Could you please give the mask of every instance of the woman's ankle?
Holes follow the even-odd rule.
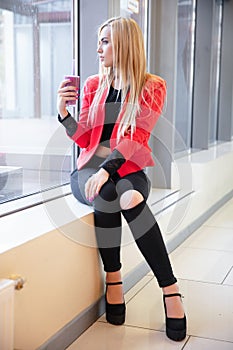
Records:
[[[174,284],[162,288],[164,296],[165,295],[170,294],[179,293],[179,288],[177,283],[174,283]]]
[[[118,284],[120,285],[108,285],[107,288],[107,299],[108,303],[113,304],[119,304],[124,302],[124,299],[123,288],[122,284]],[[106,283],[122,282],[121,272],[119,269],[119,271],[113,272],[107,272],[106,275]]]
[[[122,279],[121,275],[121,271],[119,269],[118,271],[112,272],[107,272],[106,275],[106,283],[115,282],[120,282]]]
[[[165,298],[166,307],[167,311],[167,316],[171,318],[180,318],[184,317],[184,310],[182,302],[180,296],[175,296],[173,297]],[[162,288],[164,296],[165,295],[167,295],[179,293],[179,288],[177,284],[173,284],[173,285]]]

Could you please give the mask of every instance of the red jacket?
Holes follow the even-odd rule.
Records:
[[[117,144],[117,132],[120,121],[122,117],[122,111],[119,115],[111,136],[110,143],[111,150],[117,149],[124,157],[127,161],[117,170],[118,174],[122,177],[128,174],[142,169],[148,166],[153,166],[154,162],[151,155],[151,150],[148,144],[149,138],[157,120],[161,114],[166,94],[166,83],[162,78],[155,76],[157,80],[147,79],[146,86],[150,93],[144,89],[139,100],[141,110],[136,119],[136,128],[132,138],[129,131]],[[98,87],[99,77],[97,74],[88,78],[85,83],[80,114],[76,133],[71,137],[82,149],[77,162],[78,169],[81,169],[91,158],[94,154],[99,144],[105,118],[105,102],[108,92],[108,88],[104,91],[99,105],[97,108],[96,118],[93,125],[88,125],[87,121],[89,108],[94,98],[95,92]]]

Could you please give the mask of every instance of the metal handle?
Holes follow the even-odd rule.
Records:
[[[10,275],[9,279],[14,281],[15,289],[17,290],[21,290],[23,287],[26,281],[22,276],[14,274],[13,274],[11,275]]]

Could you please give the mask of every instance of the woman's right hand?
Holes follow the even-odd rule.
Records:
[[[57,110],[60,116],[63,118],[68,114],[66,107],[66,102],[69,101],[76,101],[78,97],[77,90],[78,89],[74,86],[68,85],[70,86],[65,86],[71,81],[68,79],[64,80],[63,80],[60,85],[57,92]]]

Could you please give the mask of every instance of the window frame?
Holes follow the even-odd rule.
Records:
[[[17,212],[60,198],[72,193],[68,182],[60,185],[51,186],[43,190],[38,187],[38,190],[33,193],[26,193],[13,198],[8,199],[0,204],[0,218],[4,217]],[[79,1],[72,0],[71,16],[72,46],[72,50],[74,74],[79,74],[79,7]],[[38,13],[36,6],[29,3],[24,3],[20,1],[17,1],[17,14],[24,16],[32,16],[33,13]],[[40,83],[39,79],[34,79],[34,118],[38,118],[40,115]],[[15,1],[2,0],[1,5],[1,9],[15,13]],[[78,148],[73,144],[71,152],[71,167],[70,172],[74,169],[78,153]],[[37,43],[39,42],[38,21],[38,16],[35,16],[36,19],[33,24],[35,28],[34,38]],[[38,64],[37,60],[39,57],[39,51],[37,46],[38,55],[33,55],[38,57],[37,59],[34,59],[34,64],[36,68],[36,76],[38,76]],[[74,115],[78,115],[75,112],[75,108],[73,108]],[[33,53],[36,45],[34,43]],[[41,169],[39,167],[38,172],[40,173]],[[79,104],[77,103],[77,108],[79,108]],[[69,65],[73,65],[71,61]]]

